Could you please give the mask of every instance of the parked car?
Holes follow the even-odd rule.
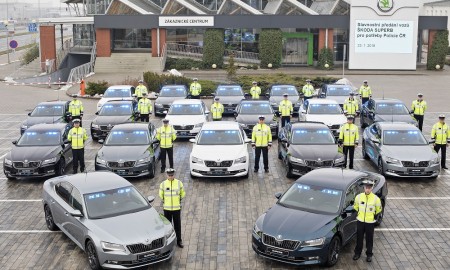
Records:
[[[343,154],[338,152],[338,146],[334,137],[330,129],[325,124],[318,122],[299,122],[291,125],[287,125],[281,129],[278,138],[278,156],[283,162],[286,169],[286,177],[292,177],[295,175],[302,175],[314,169],[325,167],[342,167],[345,161]]]
[[[158,115],[165,115],[174,101],[181,99],[186,99],[188,95],[188,90],[186,86],[184,85],[166,85],[161,88],[161,89],[156,100],[155,99],[154,108],[155,116]]]
[[[218,85],[213,95],[219,98],[219,102],[224,105],[224,115],[227,114],[232,114],[234,113],[236,108],[241,101],[245,99],[246,95],[243,91],[241,86],[239,85],[228,85],[220,84],[222,85]]]
[[[319,90],[318,94],[319,98],[324,98],[334,100],[338,103],[341,107],[342,108],[345,101],[350,95],[350,93],[357,93],[353,91],[353,90],[351,85],[335,84],[324,84]]]
[[[3,163],[4,173],[9,180],[17,178],[29,178],[44,177],[56,175],[63,175],[68,164],[72,162],[72,150],[71,146],[67,140],[67,134],[69,130],[69,126],[63,122],[56,124],[36,124],[26,130],[17,141],[13,141],[13,146],[10,152],[6,154]]]
[[[270,126],[271,132],[273,137],[276,138],[278,134],[278,119],[270,104],[269,100],[243,100],[236,109],[235,116],[236,120],[250,138],[254,127],[259,121],[259,116],[262,115],[265,117],[265,123]]]
[[[361,109],[360,119],[361,119],[360,123],[362,128],[364,128],[376,122],[381,122],[385,121],[390,122],[405,122],[417,126],[419,125],[413,116],[410,113],[407,106],[401,101],[397,99],[382,99],[371,99],[364,104]]]
[[[440,159],[438,154],[432,149],[420,130],[416,127],[406,123],[396,122],[377,122],[368,127],[364,130],[362,144],[362,153],[364,158],[372,161],[378,168],[380,174],[399,177],[429,177],[436,178],[440,172]]]
[[[300,121],[306,121],[321,122],[327,125],[333,133],[335,137],[339,136],[340,127],[346,123],[347,119],[339,105],[335,100],[327,99],[310,99],[305,102],[305,109],[302,110],[302,114],[300,116]]]
[[[276,113],[279,112],[279,106],[280,102],[284,99],[283,94],[288,94],[288,98],[292,103],[293,105],[294,115],[297,116],[299,115],[299,110],[301,106],[301,102],[299,94],[297,88],[293,85],[274,84],[270,86],[269,90],[266,95],[269,99],[271,106]]]
[[[45,220],[48,229],[52,231],[60,230],[83,251],[87,254],[90,269],[112,268],[117,269],[128,269],[141,267],[168,260],[173,256],[176,236],[171,223],[151,205],[156,197],[150,196],[146,199],[132,184],[123,178],[110,172],[91,172],[54,178],[45,181],[43,187],[43,201]]]
[[[387,184],[384,177],[375,173],[335,168],[324,168],[311,171],[297,180],[284,194],[280,193],[274,195],[279,201],[258,218],[254,226],[252,236],[252,247],[257,254],[271,260],[297,265],[323,264],[329,266],[335,265],[338,261],[341,249],[350,242],[356,233],[356,213],[353,208],[354,200],[357,194],[363,192],[363,180],[371,180],[375,182],[373,192],[380,197],[383,208],[376,221],[376,226],[382,222],[388,193]]]
[[[42,124],[47,123],[45,124],[60,123],[68,123],[70,120],[69,105],[70,101],[49,101],[47,102],[42,102],[37,105],[28,115],[27,119],[21,124],[20,130],[20,134],[23,134],[25,130],[36,124]]]
[[[135,87],[130,85],[114,85],[107,88],[102,97],[98,102],[97,105],[97,111],[99,111],[104,104],[109,101],[114,100],[133,100],[132,94],[133,95],[135,91]]]
[[[177,100],[173,102],[165,117],[177,132],[177,138],[191,138],[196,136],[199,132],[203,124],[207,122],[208,120],[209,111],[203,101],[196,99],[188,99],[184,100]]]

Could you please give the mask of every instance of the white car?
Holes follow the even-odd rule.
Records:
[[[129,85],[114,85],[109,87],[108,87],[97,104],[97,111],[99,111],[104,104],[109,101],[114,100],[133,100],[132,94],[133,96],[136,87]]]
[[[303,106],[302,112],[300,116],[300,121],[322,122],[328,126],[333,133],[335,137],[339,136],[339,131],[341,126],[346,123],[347,119],[343,111],[337,101],[329,99],[308,99]]]
[[[166,117],[164,118],[169,120],[169,124],[172,125],[177,132],[177,138],[191,138],[196,136],[199,132],[203,124],[207,122],[208,120],[209,111],[203,101],[196,99],[185,99],[183,100],[178,100],[174,101],[167,112],[165,110]]]
[[[221,121],[219,122],[209,122],[204,124],[200,132],[196,138],[189,140],[194,144],[190,156],[189,165],[190,163],[190,172],[192,177],[248,177],[250,161],[249,162],[248,143],[251,141],[237,122],[227,121]]]

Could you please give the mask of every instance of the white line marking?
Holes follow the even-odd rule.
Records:
[[[24,200],[10,199],[3,199],[1,200],[0,201],[1,202],[40,202],[43,200],[32,199],[28,200]]]
[[[42,230],[0,230],[0,234],[4,234],[8,233],[12,234],[25,233],[59,233],[62,231],[58,231]]]
[[[450,228],[377,228],[374,230],[379,231],[414,231],[412,232],[419,231],[450,231]]]
[[[450,200],[450,197],[388,197],[389,200]]]
[[[1,120],[0,123],[22,123],[23,121],[24,120],[20,121],[15,121]]]

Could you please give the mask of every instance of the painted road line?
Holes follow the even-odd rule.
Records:
[[[450,200],[450,197],[388,197],[389,200]]]
[[[57,231],[43,230],[0,230],[0,234],[18,234],[22,233],[26,234],[31,233],[61,233],[61,231]]]
[[[389,231],[393,232],[404,231],[416,232],[421,231],[450,231],[450,228],[376,228],[375,231]]]
[[[42,200],[36,199],[23,200],[11,199],[1,199],[0,202],[42,202]]]

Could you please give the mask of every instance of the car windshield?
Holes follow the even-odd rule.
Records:
[[[331,133],[329,129],[325,128],[323,129],[297,129],[293,130],[292,139],[292,144],[297,145],[304,145],[302,144],[311,145],[320,145],[335,144],[334,136]]]
[[[293,86],[274,86],[271,88],[271,92],[270,95],[273,96],[282,96],[282,95],[287,93],[290,96],[298,96],[298,92],[296,88]]]
[[[342,194],[342,191],[319,186],[307,185],[298,183],[294,183],[289,189],[280,199],[277,203],[281,205],[289,208],[293,208],[309,212],[317,213],[317,212],[329,214],[333,214],[339,211]]]
[[[308,114],[342,114],[342,112],[340,106],[337,104],[310,104],[309,107]]]
[[[132,106],[129,104],[107,104],[103,105],[99,113],[99,115],[104,116],[114,116],[131,115],[132,113]]]
[[[112,98],[131,97],[131,93],[130,89],[116,89],[110,88],[105,91],[104,96],[106,98]]]
[[[245,103],[241,105],[240,112],[242,114],[260,114],[262,115],[271,114],[273,113],[269,104],[270,103]]]
[[[202,130],[199,137],[197,144],[200,145],[238,145],[242,144],[242,138],[241,134],[239,130]]]
[[[149,135],[148,131],[144,130],[113,130],[108,136],[105,142],[105,145],[111,146],[124,145],[145,145],[150,144],[149,139]]]
[[[112,217],[142,211],[150,208],[150,206],[146,199],[132,186],[120,188],[85,194],[84,197],[89,218],[94,219],[98,219]]]
[[[32,111],[31,116],[60,116],[64,114],[64,106],[62,105],[39,105]]]
[[[216,91],[216,95],[219,96],[244,96],[242,89],[240,86],[219,86]]]
[[[327,87],[327,96],[349,96],[349,95],[352,91],[351,87],[347,86],[331,86]]]
[[[384,130],[386,131],[383,131],[384,140],[383,138],[384,145],[427,145],[427,142],[422,133],[418,130]]]
[[[61,132],[59,131],[52,131],[46,130],[40,131],[27,131],[22,135],[17,143],[17,145],[22,146],[49,146],[60,145],[61,143]]]
[[[376,113],[382,115],[405,115],[409,114],[409,112],[405,105],[401,103],[377,103],[376,106]]]
[[[160,91],[159,97],[184,97],[186,96],[186,92],[184,87],[163,87]]]
[[[173,104],[170,108],[168,112],[168,115],[202,115],[203,113],[202,106],[199,104]]]

